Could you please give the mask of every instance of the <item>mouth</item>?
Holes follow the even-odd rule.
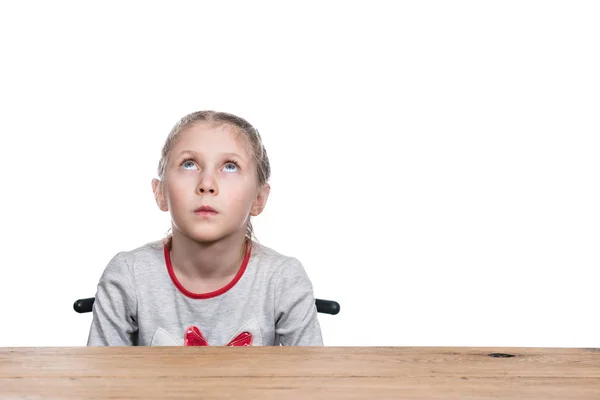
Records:
[[[219,213],[211,207],[209,206],[202,206],[193,211],[197,214],[202,215],[215,215]]]

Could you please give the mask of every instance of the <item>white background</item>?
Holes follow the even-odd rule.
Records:
[[[302,260],[314,285],[316,297],[339,300],[343,308],[338,316],[320,315],[326,345],[600,347],[598,272],[600,264],[600,6],[595,1],[495,1],[333,2],[304,0],[296,2],[161,2],[161,6],[142,2],[17,2],[0,5],[0,154],[1,210],[0,346],[85,346],[92,314],[78,315],[71,309],[74,299],[93,296],[101,273],[112,255],[162,237],[169,227],[169,217],[157,209],[150,190],[164,139],[177,119],[193,110],[212,109],[237,113],[259,128],[272,161],[272,192],[266,212],[253,221],[261,243]]]

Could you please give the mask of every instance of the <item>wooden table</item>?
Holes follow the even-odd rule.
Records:
[[[73,348],[0,348],[0,399],[184,399],[338,399],[553,399],[570,400],[579,399],[600,400],[600,349],[502,348],[327,347],[321,348],[279,347],[126,347],[98,348],[77,347]],[[514,357],[491,357],[490,353],[500,353]]]

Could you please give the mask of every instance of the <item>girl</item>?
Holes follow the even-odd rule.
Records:
[[[259,215],[265,207],[269,194],[270,163],[258,131],[245,120],[232,114],[210,111],[200,111],[185,116],[174,126],[164,145],[158,169],[158,178],[151,182],[158,208],[171,214],[172,232],[165,240],[149,243],[132,251],[120,252],[109,262],[98,284],[88,345],[179,345],[190,346],[323,345],[312,286],[301,263],[253,241],[250,217]]]

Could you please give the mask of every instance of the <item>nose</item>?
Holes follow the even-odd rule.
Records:
[[[213,174],[207,172],[202,174],[199,183],[197,187],[197,194],[218,194],[218,187],[217,182]]]

